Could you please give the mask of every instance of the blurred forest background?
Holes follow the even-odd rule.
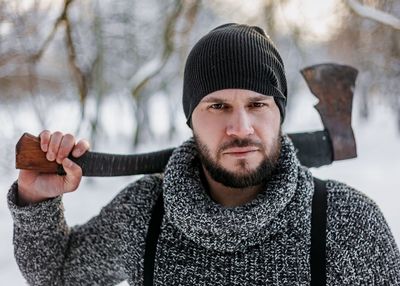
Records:
[[[28,131],[36,135],[43,129],[59,130],[89,139],[93,150],[103,152],[136,152],[175,146],[191,134],[186,125],[181,104],[183,67],[189,50],[200,37],[216,26],[229,22],[235,22],[261,26],[271,37],[280,51],[285,63],[289,90],[287,114],[283,128],[299,132],[304,131],[312,120],[322,126],[315,111],[311,97],[299,70],[309,65],[330,62],[352,65],[359,70],[354,98],[353,115],[359,158],[313,170],[313,174],[342,180],[363,191],[377,201],[393,230],[396,241],[400,244],[400,215],[398,211],[400,159],[400,0],[183,0],[0,0],[0,187],[4,190],[0,200],[0,275],[5,285],[25,285],[13,258],[12,235],[12,221],[7,206],[5,192],[17,175],[14,168],[15,144],[22,133]],[[84,181],[82,188],[96,191],[63,197],[70,225],[84,222],[99,211],[117,191],[116,186],[133,178],[119,178],[118,183],[101,177],[99,183]]]

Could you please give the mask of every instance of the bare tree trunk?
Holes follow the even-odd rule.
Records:
[[[93,87],[96,99],[96,105],[95,118],[91,120],[90,139],[94,148],[95,141],[99,128],[98,123],[101,116],[101,112],[100,110],[106,90],[104,79],[104,40],[102,28],[102,23],[101,12],[99,8],[99,4],[98,0],[96,0],[94,6],[94,14],[96,15],[94,18],[94,31],[96,42],[96,56],[92,66],[93,70],[91,74],[93,75]]]
[[[184,2],[177,0],[175,2],[175,6],[170,15],[168,15],[163,35],[163,49],[160,56],[146,65],[131,78],[131,83],[133,86],[131,93],[136,103],[136,114],[137,126],[133,142],[135,147],[141,142],[142,134],[145,128],[149,129],[147,131],[150,135],[152,132],[149,128],[149,123],[147,111],[145,107],[147,100],[143,99],[146,97],[144,93],[148,93],[145,89],[149,82],[161,72],[170,58],[175,49],[175,45],[174,41],[177,22],[182,13]]]
[[[29,83],[32,105],[34,109],[42,129],[46,129],[46,121],[44,116],[45,114],[44,110],[39,106],[40,104],[40,93],[38,90],[38,84],[36,78],[36,67],[35,69],[36,64],[32,63],[28,63],[29,77]]]
[[[141,97],[143,98],[139,98],[136,102],[135,115],[136,123],[137,123],[133,138],[133,147],[137,147],[141,142],[145,142],[148,137],[153,137],[151,127],[150,129],[149,115],[146,102],[145,96]]]
[[[398,106],[397,117],[397,128],[398,134],[400,137],[400,109]]]

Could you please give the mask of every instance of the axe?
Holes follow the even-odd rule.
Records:
[[[330,63],[311,66],[303,69],[301,73],[312,93],[319,99],[319,103],[314,106],[320,114],[325,129],[321,131],[297,133],[288,134],[297,150],[297,155],[302,165],[309,167],[318,167],[330,164],[334,161],[348,159],[357,157],[355,139],[351,124],[353,92],[358,71],[352,67]],[[101,153],[88,151],[79,158],[69,157],[81,167],[84,176],[121,176],[157,173],[163,172],[166,165],[174,149],[172,148],[155,152],[139,154],[122,155]],[[40,148],[40,139],[32,135],[25,133],[18,142],[16,146],[16,169],[23,169],[34,170],[44,173],[56,173],[60,175],[66,174],[61,165],[47,160],[44,153]]]

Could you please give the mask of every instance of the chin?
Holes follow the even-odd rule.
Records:
[[[256,160],[241,159],[237,159],[235,160],[229,164],[222,164],[223,167],[227,170],[231,172],[237,172],[243,174],[245,174],[256,170],[260,165],[262,161],[261,159],[256,161]]]
[[[225,170],[229,172],[238,176],[245,176],[257,170],[258,165],[250,166],[246,163],[243,163],[246,165],[242,165],[239,163],[234,167],[231,166],[230,168],[224,167]]]

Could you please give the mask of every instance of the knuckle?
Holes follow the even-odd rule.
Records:
[[[50,141],[48,148],[48,152],[51,153],[56,153],[56,150],[58,150],[58,145],[57,147],[54,143],[54,141]]]
[[[46,130],[43,130],[39,135],[40,142],[42,151],[45,152],[49,151],[48,150],[48,146],[50,139],[50,131]]]
[[[76,148],[76,155],[77,153],[81,154],[85,153],[89,148],[90,150],[90,145],[88,141],[84,140],[80,140],[76,145],[75,150]]]
[[[75,176],[73,177],[78,177],[82,176],[82,170],[80,166],[76,163],[70,159],[64,159],[66,160],[65,163],[66,167],[70,170],[71,175]]]
[[[76,170],[76,174],[79,179],[79,181],[82,176],[82,169],[77,165],[75,165],[76,167],[75,166]]]
[[[86,150],[90,149],[90,143],[86,140],[81,140],[80,143],[81,141],[81,146]]]
[[[87,150],[91,148],[90,143],[89,142],[85,140],[84,143],[85,141],[85,146]]]
[[[52,133],[48,130],[42,130],[44,131],[40,132],[39,137],[47,136],[51,134]]]
[[[39,139],[40,137],[41,142],[45,142],[49,141],[51,133],[50,131],[46,130],[42,131],[39,135]]]
[[[57,131],[58,132],[54,132],[51,136],[49,146],[49,151],[51,151],[55,153],[57,153],[62,143],[62,133]]]
[[[58,153],[57,154],[57,158],[59,162],[60,164],[62,160],[62,159],[66,158],[68,156],[68,152],[67,151],[63,149],[59,149]]]
[[[71,168],[71,179],[77,186],[81,180],[82,176],[82,171],[80,167],[76,165]]]
[[[81,179],[80,177],[79,177],[72,176],[67,179],[68,181],[68,185],[65,190],[65,192],[72,192],[76,190],[79,186]]]
[[[75,140],[75,138],[72,134],[68,133],[64,135],[64,140],[68,141],[69,142],[74,142]]]
[[[53,133],[52,136],[56,137],[59,138],[57,137],[62,137],[63,135],[63,133],[59,131],[57,131]]]
[[[75,142],[74,143],[74,138],[71,134],[70,136],[65,135],[62,139],[60,146],[60,151],[62,148],[63,153],[69,153],[73,147]]]

